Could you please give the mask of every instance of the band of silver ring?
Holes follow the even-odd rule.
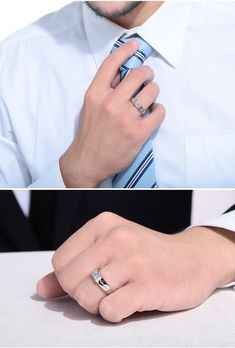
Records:
[[[134,105],[139,112],[143,115],[145,115],[146,111],[147,111],[142,105],[138,99],[134,97],[134,98],[131,99],[132,104]]]
[[[107,283],[104,279],[101,274],[100,269],[95,269],[92,273],[91,271],[91,276],[92,278],[97,284],[101,289],[107,293],[108,291],[109,293],[111,289]]]

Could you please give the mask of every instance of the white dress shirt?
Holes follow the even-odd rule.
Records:
[[[14,190],[13,192],[18,203],[22,211],[26,217],[29,217],[30,211],[30,206],[31,202],[30,195],[30,190]]]
[[[77,128],[84,95],[102,62],[109,53],[115,42],[124,32],[129,33],[136,32],[146,40],[156,50],[145,63],[155,70],[155,81],[159,84],[161,91],[158,101],[165,105],[167,112],[166,119],[153,137],[156,177],[159,187],[235,187],[235,114],[234,109],[235,91],[234,87],[235,75],[235,2],[215,2],[167,1],[141,26],[131,30],[127,30],[104,18],[98,17],[84,2],[74,2],[55,13],[47,15],[35,23],[17,32],[3,42],[0,47],[0,187],[64,187],[59,167],[59,159],[71,143]],[[107,179],[102,186],[111,187],[111,179]]]

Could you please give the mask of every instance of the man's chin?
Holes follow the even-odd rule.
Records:
[[[141,2],[142,1],[86,1],[86,4],[98,15],[109,19],[113,19],[126,15],[136,8]]]

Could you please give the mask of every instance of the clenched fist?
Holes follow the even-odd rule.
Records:
[[[102,315],[105,319],[111,322],[119,322],[136,312],[153,310],[168,311],[174,311],[188,309],[199,305],[218,287],[235,279],[235,246],[233,233],[220,229],[211,229],[202,227],[194,228],[172,235],[163,234],[124,219],[112,213],[103,213],[90,221],[67,240],[56,252],[53,258],[54,273],[48,275],[38,282],[37,291],[40,296],[47,299],[68,294],[89,312]],[[97,268],[101,269],[101,274],[112,290],[108,293],[104,292],[89,275]]]

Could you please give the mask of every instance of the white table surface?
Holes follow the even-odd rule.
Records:
[[[35,285],[38,279],[51,270],[50,260],[52,253],[22,253],[0,254],[0,346],[38,347],[59,347],[64,346],[68,347],[121,346],[229,346],[235,346],[235,291],[230,289],[216,291],[204,304],[193,310],[175,313],[161,313],[157,312],[139,313],[119,324],[109,324],[99,317],[91,315],[83,310],[72,300],[68,298],[49,302],[42,301],[35,294]]]

